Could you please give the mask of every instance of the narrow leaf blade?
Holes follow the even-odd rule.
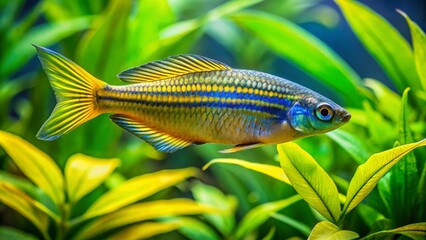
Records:
[[[346,214],[359,204],[369,193],[373,190],[377,183],[389,169],[395,165],[399,160],[414,149],[422,146],[426,146],[426,139],[421,140],[421,141],[414,143],[402,145],[398,147],[393,148],[389,150],[374,154],[363,164],[358,167],[350,183],[345,204],[343,208],[342,216]]]
[[[188,215],[217,212],[221,210],[197,203],[191,200],[185,199],[174,199],[172,200],[160,200],[149,202],[135,204],[119,210],[100,218],[96,220],[78,235],[78,239],[90,239],[99,234],[115,228],[142,221],[147,220],[168,216]]]
[[[242,160],[236,159],[231,159],[221,158],[219,159],[215,159],[211,161],[203,167],[203,170],[205,170],[212,165],[216,163],[222,163],[238,165],[251,170],[261,173],[276,179],[285,183],[291,185],[291,184],[288,178],[282,169],[282,168],[276,166],[264,164],[254,163]]]
[[[374,233],[363,238],[361,239],[364,240],[376,240],[388,238],[398,234],[403,235],[415,240],[424,240],[426,237],[426,222],[423,222],[419,223],[415,223],[389,230],[386,230]]]
[[[15,163],[23,173],[46,193],[58,206],[64,201],[63,186],[64,185],[63,176],[60,170],[53,160],[45,153],[35,147],[28,142],[15,135],[2,131],[0,131],[0,146],[2,146]]]
[[[254,208],[247,213],[241,221],[236,231],[236,239],[244,239],[242,238],[256,229],[268,219],[269,219],[272,214],[277,212],[284,208],[285,208],[300,200],[302,198],[297,195],[278,201],[270,202],[260,205]]]
[[[112,172],[119,164],[119,159],[100,159],[91,157],[81,154],[77,154],[72,156],[68,159],[67,164],[65,168],[65,177],[67,185],[67,189],[68,197],[71,203],[75,203],[92,190],[100,185]]]
[[[409,26],[411,34],[412,39],[412,43],[414,50],[414,57],[415,65],[423,88],[426,92],[426,38],[425,34],[422,29],[403,12],[399,10],[397,10],[400,14],[404,16]]]
[[[181,224],[174,222],[145,222],[147,223],[142,223],[130,226],[109,237],[109,239],[115,240],[126,239],[146,239],[161,234],[173,231],[179,228]]]
[[[357,87],[361,86],[361,81],[358,75],[333,51],[325,44],[308,32],[288,21],[282,18],[258,12],[246,12],[237,14],[231,16],[231,18],[237,25],[256,36],[280,56],[290,61],[313,76],[320,80],[325,84],[341,94],[344,99],[346,104],[352,106],[359,106],[363,98],[359,92]]]
[[[306,202],[326,218],[333,222],[337,222],[339,218],[341,210],[338,195],[338,191],[336,186],[329,175],[324,171],[308,153],[295,143],[289,142],[290,143],[279,144],[277,147],[282,168],[283,168],[295,189],[303,198]]]
[[[420,86],[414,63],[413,54],[408,43],[395,28],[377,13],[358,2],[350,0],[336,0],[350,26],[363,44],[380,65],[396,86],[401,92],[410,85],[414,88],[419,88]]]
[[[196,168],[187,168],[186,169],[170,170],[164,170],[132,178],[115,188],[111,190],[98,199],[87,211],[82,217],[86,219],[109,213],[135,202],[167,188],[175,185],[197,174]]]
[[[48,226],[48,216],[42,211],[38,208],[33,199],[12,184],[6,182],[0,181],[0,202],[1,202],[10,207],[19,213],[26,218],[36,226],[43,234],[46,233]]]

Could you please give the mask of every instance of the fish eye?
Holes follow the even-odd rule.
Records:
[[[331,120],[334,114],[333,108],[328,104],[326,103],[321,103],[317,105],[316,110],[316,114],[317,118],[323,121],[327,121]]]

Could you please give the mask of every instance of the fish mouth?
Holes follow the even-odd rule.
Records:
[[[349,121],[351,118],[351,114],[349,113],[347,113],[341,117],[340,121],[345,123]]]

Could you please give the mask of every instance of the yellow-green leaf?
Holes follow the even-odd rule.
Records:
[[[205,170],[213,164],[218,163],[222,163],[238,165],[251,170],[256,171],[271,177],[288,184],[291,185],[291,184],[288,178],[282,169],[282,168],[276,166],[264,164],[254,163],[242,160],[236,159],[231,159],[221,158],[219,159],[215,159],[211,161],[203,167],[203,170]]]
[[[100,185],[112,172],[119,164],[119,159],[101,159],[95,158],[81,154],[75,154],[68,159],[67,164],[65,168],[65,178],[67,186],[67,191],[69,200],[71,203],[75,203],[84,196],[92,190]]]
[[[422,84],[424,90],[426,91],[426,38],[425,34],[419,26],[413,21],[403,12],[399,10],[397,10],[400,14],[404,16],[409,25],[412,39],[412,43],[414,50],[414,59],[416,68]]]
[[[181,224],[177,222],[147,222],[145,223],[137,224],[126,228],[111,236],[107,239],[117,240],[128,239],[126,240],[146,239],[161,234],[173,231],[179,228]]]
[[[300,200],[302,198],[298,195],[296,195],[285,199],[278,201],[266,203],[258,206],[249,211],[243,218],[237,228],[236,233],[236,239],[244,239],[242,238],[256,229],[268,219],[270,218],[272,214],[282,209],[287,207]]]
[[[166,216],[187,215],[206,213],[213,213],[221,210],[208,206],[200,204],[188,199],[174,199],[172,200],[159,200],[151,202],[140,203],[132,205],[109,214],[96,220],[78,235],[78,239],[89,239],[99,234],[115,228],[142,221]]]
[[[142,199],[158,192],[164,189],[175,185],[192,176],[196,175],[197,171],[193,168],[184,168],[186,169],[168,170],[164,170],[136,177],[133,178],[123,183],[117,187],[111,190],[98,199],[87,211],[82,217],[86,219],[109,213]]]
[[[337,187],[330,177],[307,152],[295,143],[289,142],[290,143],[279,144],[277,147],[282,168],[283,168],[295,189],[309,205],[318,211],[324,217],[333,222],[337,222],[341,213]]]
[[[359,237],[359,235],[355,232],[347,230],[342,230],[338,227],[332,223],[327,221],[322,221],[315,225],[310,234],[308,240],[321,240],[325,239],[330,240],[339,240],[344,239],[346,240],[355,239]]]
[[[29,220],[31,222],[44,234],[47,232],[48,224],[48,215],[44,212],[36,205],[36,201],[23,192],[12,184],[6,182],[0,181],[0,201],[13,209]]]
[[[178,231],[189,239],[193,239],[214,240],[218,240],[223,238],[224,237],[220,238],[216,232],[210,225],[203,221],[196,218],[190,217],[173,217],[172,216],[171,221],[180,223],[181,226]],[[227,235],[222,235],[225,236]]]
[[[355,207],[373,190],[377,183],[389,169],[393,166],[403,157],[414,149],[422,146],[426,146],[426,139],[421,140],[421,141],[414,143],[402,145],[389,150],[374,154],[363,164],[358,167],[350,183],[345,204],[342,213],[342,217]]]
[[[398,234],[403,235],[415,240],[422,240],[426,239],[426,222],[423,222],[419,223],[415,223],[407,225],[390,230],[385,230],[378,232],[374,233],[363,238],[361,239],[364,240],[376,240],[388,238]]]
[[[48,155],[21,138],[12,134],[0,130],[0,144],[23,173],[40,188],[58,205],[63,203],[64,199],[63,184],[64,186],[63,176],[60,170],[53,160]]]
[[[401,93],[406,87],[411,86],[416,89],[421,88],[414,64],[413,54],[408,43],[394,27],[390,24],[381,16],[359,2],[350,0],[336,0],[350,26],[359,39],[368,50],[371,55],[379,62],[383,69],[391,79]]]

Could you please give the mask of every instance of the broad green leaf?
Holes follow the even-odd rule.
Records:
[[[391,237],[398,234],[403,235],[415,240],[422,240],[426,239],[426,222],[423,222],[419,223],[415,223],[407,225],[390,230],[386,230],[374,233],[362,238],[362,240],[377,240],[384,239],[388,237]]]
[[[221,159],[216,159],[212,160],[203,167],[203,170],[205,170],[213,164],[218,163],[222,163],[238,165],[251,170],[261,173],[274,178],[278,180],[288,184],[291,185],[291,184],[288,178],[282,169],[282,168],[276,166],[264,164],[254,163],[242,160],[236,159],[227,159],[225,158],[223,159],[219,158]]]
[[[426,91],[426,38],[425,34],[422,29],[403,12],[399,10],[397,10],[400,14],[404,16],[410,28],[411,35],[412,39],[412,43],[414,50],[414,58],[415,64],[417,71],[419,77],[424,90]]]
[[[8,48],[4,48],[4,50],[11,49],[5,52],[4,57],[0,59],[0,77],[5,78],[20,68],[35,55],[35,51],[31,44],[46,46],[50,45],[64,38],[88,28],[92,18],[90,17],[82,17],[55,23],[47,23],[37,27],[33,28],[12,47]]]
[[[161,234],[173,231],[179,228],[182,224],[175,222],[147,222],[138,224],[125,228],[117,233],[112,235],[107,238],[109,239],[115,240],[128,239],[146,239]]]
[[[328,132],[327,135],[329,137],[336,143],[341,147],[359,164],[361,164],[365,162],[371,154],[370,153],[368,149],[365,145],[363,141],[358,138],[357,136],[345,131],[338,129],[331,132]]]
[[[37,240],[38,238],[30,234],[24,232],[20,230],[4,226],[1,226],[0,229],[0,239],[9,240]]]
[[[207,240],[217,240],[221,239],[215,231],[207,224],[195,218],[185,217],[176,217],[171,221],[179,222],[181,226],[178,231],[189,239],[196,240],[200,239]]]
[[[100,159],[91,157],[81,154],[75,154],[68,159],[67,164],[65,168],[65,178],[67,185],[67,190],[68,196],[70,203],[74,204],[84,196],[95,188],[99,186],[112,172],[119,164],[119,159]]]
[[[382,83],[376,80],[372,79],[365,79],[364,84],[373,91],[375,97],[376,105],[377,109],[386,116],[393,120],[393,122],[398,122],[398,113],[395,109],[400,109],[401,105],[401,101],[399,95],[395,93]]]
[[[300,200],[302,198],[298,195],[296,195],[282,200],[273,202],[269,202],[258,206],[249,211],[243,218],[239,224],[236,231],[235,235],[236,239],[243,239],[243,237],[249,234],[255,230],[267,220],[270,218],[271,214],[278,212],[282,209],[287,207]]]
[[[218,189],[208,185],[203,184],[199,181],[196,185],[191,188],[196,201],[206,205],[222,209],[224,213],[218,214],[204,214],[205,218],[221,232],[224,236],[228,236],[234,228],[235,222],[234,216],[237,203],[237,200],[232,196],[226,196]]]
[[[283,168],[295,189],[309,205],[318,211],[324,217],[333,222],[337,222],[341,212],[337,187],[330,177],[307,152],[295,143],[289,142],[290,143],[279,144],[277,147],[280,161]]]
[[[0,181],[0,202],[1,202],[13,209],[29,220],[31,222],[44,234],[46,234],[48,227],[49,222],[48,217],[44,211],[39,208],[41,204],[37,205],[35,200],[34,200],[12,184],[6,182]]]
[[[240,27],[256,36],[280,56],[287,59],[337,92],[343,97],[347,105],[352,106],[359,107],[363,98],[358,89],[361,85],[361,81],[358,75],[331,49],[317,38],[300,27],[282,18],[260,12],[247,12],[233,15],[230,18]]]
[[[220,211],[219,209],[197,203],[191,200],[185,199],[174,199],[170,200],[160,200],[149,202],[134,204],[97,219],[86,228],[79,233],[77,239],[88,239],[112,229],[130,224],[152,219],[168,216],[185,215],[189,215],[207,213],[211,213]]]
[[[381,16],[372,10],[358,2],[350,0],[336,0],[350,26],[362,43],[372,56],[376,59],[393,82],[399,91],[403,91],[406,87],[411,86],[416,89],[420,88],[420,84],[414,63],[413,54],[411,49],[408,43],[394,27]]]
[[[60,170],[53,160],[45,153],[35,147],[28,142],[15,135],[2,131],[0,131],[0,144],[23,173],[49,196],[58,206],[62,204],[64,200],[64,185],[63,176]]]
[[[324,239],[331,240],[339,240],[343,239],[348,240],[352,239],[356,239],[360,236],[355,232],[347,230],[342,230],[338,227],[332,223],[327,221],[322,221],[315,225],[310,234],[308,240],[320,240]]]
[[[391,169],[390,181],[391,191],[390,189],[391,196],[389,200],[391,204],[390,208],[391,210],[390,217],[397,226],[401,226],[411,222],[414,213],[413,210],[415,197],[411,195],[416,192],[417,184],[419,181],[417,173],[417,163],[416,158],[413,152],[410,152],[403,158]],[[409,87],[403,93],[401,101],[402,102],[400,110],[398,126],[399,130],[399,143],[403,144],[412,143],[413,139],[409,126],[410,124],[409,120],[408,97]]]
[[[350,183],[345,204],[342,211],[342,217],[345,215],[355,207],[373,190],[380,178],[403,157],[414,149],[422,146],[426,146],[426,139],[421,140],[421,141],[414,143],[402,145],[373,155],[363,164],[358,167]]]
[[[106,193],[97,200],[87,211],[82,218],[86,219],[109,213],[135,202],[158,192],[166,188],[171,187],[183,181],[188,178],[196,175],[197,173],[196,169],[192,168],[185,168],[187,169],[168,170],[164,170],[132,178],[115,188]]]

